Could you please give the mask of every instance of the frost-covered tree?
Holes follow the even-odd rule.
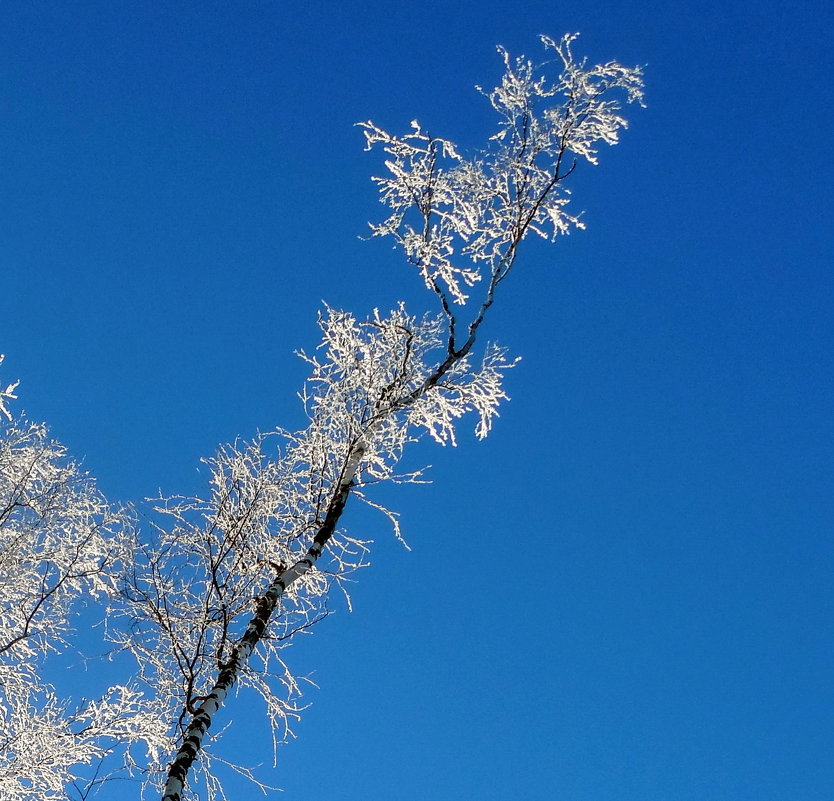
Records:
[[[77,767],[112,752],[168,801],[190,797],[225,798],[215,765],[227,763],[211,726],[235,687],[249,687],[260,696],[277,745],[298,717],[299,684],[281,653],[288,638],[326,615],[328,594],[365,561],[369,544],[349,535],[341,520],[351,495],[386,513],[399,536],[396,514],[374,501],[370,487],[384,481],[416,481],[420,475],[397,472],[404,447],[423,433],[441,444],[454,444],[461,418],[472,417],[478,437],[487,436],[504,394],[501,380],[515,362],[501,346],[481,343],[483,324],[529,233],[552,239],[583,223],[570,209],[567,180],[581,160],[596,164],[599,143],[614,145],[626,123],[620,112],[622,101],[642,103],[642,71],[612,62],[593,66],[572,56],[573,34],[558,41],[541,37],[551,59],[540,65],[500,50],[505,72],[497,88],[482,92],[499,117],[484,149],[468,154],[448,140],[430,135],[416,120],[405,135],[392,135],[371,122],[360,123],[368,149],[382,148],[386,172],[375,179],[388,217],[371,227],[373,236],[390,237],[424,281],[435,312],[410,313],[403,305],[362,318],[328,307],[318,317],[323,339],[317,351],[301,354],[311,372],[301,392],[308,423],[302,431],[279,431],[222,447],[206,463],[211,475],[208,491],[201,497],[159,497],[154,503],[153,527],[139,531],[123,511],[113,511],[41,428],[9,423],[3,433],[2,470],[6,513],[2,520],[2,565],[26,565],[25,604],[0,577],[5,654],[2,714],[12,757],[6,763],[10,798],[57,797]],[[107,600],[110,645],[131,655],[138,669],[124,684],[73,712],[36,680],[38,659],[65,641],[71,602],[85,592]],[[47,756],[38,775],[22,778],[15,748],[31,741]],[[60,726],[67,734],[65,754],[52,749]],[[48,500],[61,491],[73,498],[56,505]],[[33,715],[19,723],[27,703]],[[231,765],[254,780],[247,767]],[[13,398],[13,385],[0,399]]]
[[[48,654],[61,651],[68,643],[72,606],[91,600],[105,601],[117,593],[120,564],[130,553],[132,519],[123,511],[109,507],[91,479],[68,458],[64,447],[49,438],[44,426],[13,420],[6,403],[15,397],[13,384],[0,391],[0,412],[5,417],[0,432],[0,797],[9,801],[66,798],[65,787],[75,776],[75,769],[98,761],[115,749],[120,750],[138,740],[147,741],[152,722],[135,685],[105,688],[100,697],[71,706],[57,697],[53,688],[41,680],[40,673]]]

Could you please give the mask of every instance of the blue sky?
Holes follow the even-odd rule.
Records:
[[[832,15],[825,3],[429,2],[47,3],[4,4],[0,34],[0,325],[5,379],[21,378],[19,409],[50,424],[115,500],[196,489],[198,460],[226,440],[302,421],[296,394],[306,370],[292,351],[316,345],[315,315],[322,301],[360,313],[405,299],[414,310],[427,302],[416,279],[385,244],[358,239],[383,214],[367,176],[380,170],[353,123],[370,118],[393,131],[417,117],[435,133],[476,148],[492,124],[486,102],[471,89],[501,74],[495,44],[535,55],[538,33],[583,32],[576,49],[594,59],[646,64],[648,110],[636,111],[622,144],[575,174],[574,196],[589,228],[552,246],[532,242],[492,319],[488,334],[524,358],[510,378],[511,400],[489,440],[442,451],[421,443],[409,458],[433,465],[433,486],[388,489],[383,496],[401,512],[411,554],[395,543],[381,520],[350,508],[347,523],[378,542],[373,566],[358,578],[352,615],[340,610],[291,650],[291,659],[320,684],[274,779],[291,801],[514,799],[537,801],[811,801],[834,798],[832,589],[832,300]],[[231,746],[267,759],[243,736]]]

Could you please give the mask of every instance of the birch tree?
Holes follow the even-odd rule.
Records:
[[[39,677],[47,655],[62,651],[68,644],[72,608],[85,600],[105,601],[116,593],[119,564],[129,553],[131,518],[125,511],[108,505],[90,478],[67,456],[66,449],[49,437],[44,426],[13,420],[7,403],[15,398],[15,383],[0,391],[0,413],[5,418],[0,431],[0,702],[0,797],[8,801],[66,798],[65,788],[75,777],[77,767],[97,763],[109,753],[139,740],[147,741],[152,721],[143,708],[141,694],[133,684],[106,688],[99,698],[85,700],[74,706],[58,698],[53,688]]]
[[[398,467],[405,447],[421,435],[449,446],[466,418],[481,439],[488,434],[505,396],[503,378],[516,362],[504,347],[483,340],[483,328],[528,234],[554,239],[584,224],[570,207],[569,179],[581,161],[596,164],[600,144],[615,145],[625,125],[622,102],[642,104],[642,72],[613,62],[593,66],[573,56],[574,34],[558,40],[541,37],[548,59],[541,65],[498,49],[505,70],[498,86],[481,92],[498,117],[484,148],[470,153],[413,121],[405,134],[391,134],[371,121],[359,123],[368,150],[382,150],[385,171],[374,178],[386,215],[371,227],[371,236],[388,238],[422,279],[431,309],[411,313],[403,304],[362,317],[326,306],[319,315],[322,342],[315,351],[299,353],[311,372],[300,394],[308,422],[300,431],[279,430],[221,447],[207,462],[209,489],[202,497],[158,497],[153,503],[153,526],[140,532],[123,512],[113,512],[76,472],[75,484],[87,486],[92,505],[74,521],[44,519],[36,535],[48,541],[49,531],[84,530],[78,520],[95,520],[92,554],[62,563],[51,579],[32,554],[33,622],[52,609],[54,643],[66,636],[65,616],[72,594],[95,593],[108,601],[109,642],[135,659],[136,675],[100,700],[116,713],[87,712],[103,730],[90,730],[88,750],[67,756],[47,777],[19,783],[16,798],[46,797],[72,778],[72,767],[108,753],[108,742],[119,743],[125,767],[165,800],[226,798],[217,765],[228,764],[217,729],[235,718],[231,702],[238,687],[249,688],[261,698],[275,746],[285,738],[299,716],[300,685],[281,651],[293,634],[310,627],[327,614],[327,600],[334,590],[345,592],[344,578],[365,564],[369,544],[351,535],[343,522],[348,501],[363,502],[385,514],[399,537],[397,515],[374,500],[373,487],[381,482],[420,481],[420,473],[402,473]],[[49,638],[34,633],[25,616],[9,623],[9,638],[16,638],[21,688],[35,687],[32,667]],[[58,707],[46,690],[40,689],[43,716]],[[230,765],[263,787],[246,765]],[[44,431],[27,435],[42,444]],[[2,468],[14,476],[13,459]],[[53,446],[52,461],[65,459]],[[24,559],[10,548],[9,560]]]

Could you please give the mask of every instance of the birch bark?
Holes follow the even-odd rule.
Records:
[[[202,746],[203,739],[218,712],[267,628],[273,613],[286,589],[314,566],[334,532],[337,524],[344,510],[364,449],[360,444],[353,448],[344,469],[342,479],[322,523],[304,557],[275,577],[266,592],[258,600],[256,612],[250,621],[245,632],[233,650],[225,666],[219,671],[217,679],[208,696],[199,707],[187,729],[182,744],[170,766],[163,794],[163,801],[181,801],[187,775]]]

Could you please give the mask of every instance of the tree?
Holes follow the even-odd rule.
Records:
[[[387,174],[374,178],[389,217],[371,226],[372,236],[390,237],[420,275],[438,311],[414,315],[401,304],[385,315],[376,310],[365,319],[326,306],[318,318],[323,340],[317,353],[300,353],[311,369],[301,393],[309,425],[295,432],[281,430],[221,447],[207,463],[211,480],[205,497],[158,497],[151,528],[140,529],[130,509],[113,509],[41,427],[9,420],[3,432],[2,469],[2,616],[2,714],[8,754],[3,775],[9,798],[57,797],[83,766],[110,755],[173,801],[203,789],[207,798],[226,797],[214,765],[225,762],[221,752],[205,747],[207,733],[234,686],[249,687],[260,696],[277,745],[298,717],[298,681],[280,653],[288,638],[327,615],[327,596],[365,562],[368,545],[340,527],[346,503],[353,496],[386,514],[399,536],[396,514],[372,499],[372,486],[383,481],[418,481],[421,474],[397,472],[404,447],[424,432],[440,444],[453,444],[460,419],[472,412],[478,437],[486,437],[503,399],[502,378],[515,362],[503,347],[480,343],[483,325],[528,233],[552,239],[584,224],[569,210],[567,180],[581,159],[596,164],[598,143],[615,144],[627,121],[620,115],[621,99],[642,103],[642,71],[612,62],[592,67],[572,56],[573,34],[558,41],[541,37],[553,60],[540,66],[499,49],[505,67],[500,85],[484,94],[500,119],[487,147],[469,158],[451,141],[433,136],[415,121],[406,135],[392,135],[371,122],[360,123],[368,149],[382,147]],[[130,654],[138,667],[129,681],[74,710],[60,704],[36,672],[46,653],[67,643],[71,605],[86,595],[107,603],[107,639],[118,651]],[[106,770],[88,781],[87,789],[107,775]],[[231,766],[258,782],[245,766]],[[0,401],[15,397],[10,385]],[[37,763],[37,776],[25,771]]]
[[[64,799],[64,787],[74,777],[73,767],[102,757],[116,743],[128,743],[145,738],[153,723],[142,709],[137,689],[120,686],[108,688],[99,699],[89,700],[71,710],[57,698],[54,690],[40,679],[39,672],[48,653],[60,651],[68,642],[72,609],[83,599],[103,600],[116,594],[118,566],[129,554],[132,521],[123,511],[109,506],[86,474],[67,458],[66,449],[49,438],[43,425],[13,422],[5,402],[15,397],[13,384],[0,391],[0,411],[7,419],[0,440],[0,687],[0,794],[10,801],[29,798]]]

